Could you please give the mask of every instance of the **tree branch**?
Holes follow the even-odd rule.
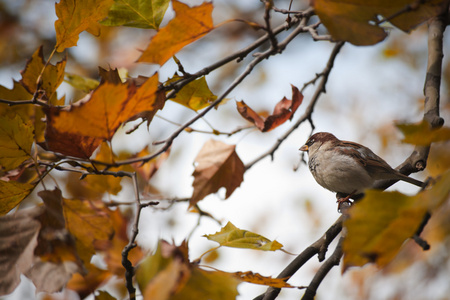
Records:
[[[277,277],[286,281],[292,276],[310,259],[318,253],[319,261],[323,261],[325,259],[325,255],[329,245],[335,239],[337,235],[341,232],[344,219],[344,215],[341,215],[335,222],[317,241],[313,243],[298,255]],[[255,298],[254,300],[272,300],[276,298],[281,290],[280,288],[269,287],[265,293]]]
[[[326,84],[328,80],[329,75],[334,65],[334,62],[340,50],[344,44],[344,42],[339,42],[335,44],[328,61],[326,66],[322,72],[318,75],[316,75],[316,78],[309,82],[315,82],[319,76],[321,80],[305,112],[289,130],[277,140],[277,141],[269,150],[258,157],[246,165],[246,169],[250,168],[255,164],[267,156],[271,156],[273,158],[275,152],[279,147],[284,140],[302,124],[305,120],[310,120],[315,106],[321,94],[326,92]]]

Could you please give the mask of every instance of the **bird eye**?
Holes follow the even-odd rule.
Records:
[[[307,143],[308,146],[310,146],[316,141],[314,139],[310,139]]]

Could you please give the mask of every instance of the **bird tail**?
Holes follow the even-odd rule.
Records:
[[[422,187],[424,186],[424,183],[423,182],[408,176],[407,176],[403,174],[402,173],[403,177],[402,175],[402,180],[417,186]]]

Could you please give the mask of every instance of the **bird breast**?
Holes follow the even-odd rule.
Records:
[[[334,192],[338,192],[346,194],[356,193],[360,193],[364,191],[364,189],[371,187],[374,181],[365,169],[352,158],[344,155],[337,154],[330,149],[328,150],[323,149],[311,154],[309,158],[309,168],[315,179],[320,185],[329,190]]]

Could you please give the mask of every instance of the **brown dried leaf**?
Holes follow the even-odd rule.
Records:
[[[254,124],[260,131],[265,132],[272,130],[279,126],[285,122],[289,119],[292,119],[293,115],[302,102],[303,96],[300,92],[296,87],[292,85],[292,100],[288,100],[285,96],[281,101],[277,103],[272,114],[266,118],[259,115],[248,106],[242,101],[237,103],[237,108],[239,112],[245,119]]]
[[[235,151],[235,145],[228,145],[222,142],[211,139],[205,143],[195,160],[198,164],[193,173],[194,179],[193,185],[194,191],[190,201],[190,206],[194,205],[208,195],[216,192],[222,187],[226,188],[226,197],[227,199],[240,184],[243,180],[243,176],[245,169],[244,165]]]
[[[37,245],[37,239],[41,226],[35,218],[43,212],[43,207],[36,207],[31,209],[25,209],[6,216],[0,217],[0,251],[1,255],[0,264],[0,290],[0,296],[8,294],[14,291],[14,290],[20,282],[20,275],[30,269],[34,259],[34,251]]]

